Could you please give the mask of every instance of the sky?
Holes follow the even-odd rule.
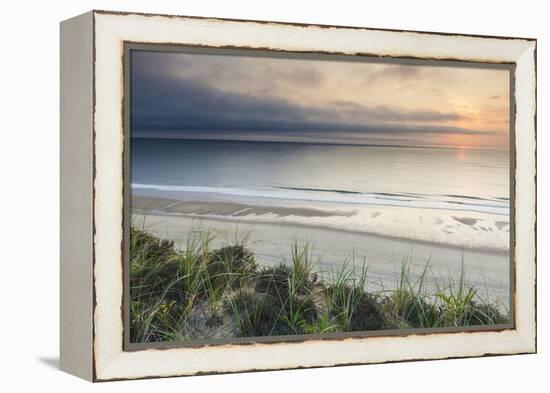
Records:
[[[329,143],[422,146],[448,146],[466,148],[492,148],[505,149],[509,147],[509,71],[500,69],[395,64],[391,63],[316,59],[221,55],[175,52],[131,51],[131,136],[138,137],[279,141]]]

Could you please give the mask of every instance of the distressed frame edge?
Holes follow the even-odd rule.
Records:
[[[533,314],[535,324],[533,327],[534,331],[527,332],[518,326],[517,330],[521,330],[521,334],[517,337],[522,344],[523,349],[512,353],[531,353],[536,352],[536,313]],[[126,377],[110,377],[104,378],[102,375],[98,378],[95,374],[93,379],[99,381],[106,380],[129,379],[184,375],[195,375],[205,373],[200,371],[190,374],[180,373],[165,375],[158,375]],[[423,360],[450,358],[455,358],[452,356],[442,356],[438,357],[431,357],[419,359],[410,359],[402,358],[402,360],[393,360],[377,362],[351,363],[344,363],[347,364],[356,364],[381,363],[398,361]],[[527,43],[534,41],[531,51],[535,53],[534,76],[535,80],[534,88],[536,89],[536,40],[526,39]],[[457,357],[489,356],[503,355],[507,353],[482,353],[484,354],[456,356]],[[536,97],[534,97],[534,111],[535,119],[532,130],[534,133],[536,142]],[[232,372],[255,371],[253,370],[234,370],[232,371],[215,371],[210,373],[225,373]],[[331,365],[311,366],[305,366],[308,367],[325,367],[343,365],[345,364],[329,364]],[[295,368],[302,368],[299,366],[294,367],[282,367],[278,369]],[[536,293],[532,300],[536,302]],[[113,363],[117,363],[118,359],[113,359]],[[536,283],[536,267],[534,277]],[[283,24],[278,22],[273,22],[273,24]],[[536,161],[535,163],[535,177],[536,175]],[[534,217],[535,226],[536,224],[536,217]],[[495,37],[501,39],[506,39],[502,37]],[[536,234],[536,229],[534,228],[534,234]],[[536,248],[534,255],[536,259]],[[110,12],[107,14],[111,15],[114,14]],[[438,34],[436,33],[425,33],[428,34]],[[536,177],[534,186],[536,186]],[[536,199],[535,201],[535,208],[536,206]],[[103,374],[104,369],[101,374]]]
[[[486,38],[504,40],[514,40],[537,41],[537,38],[531,37],[505,36],[479,34],[457,33],[434,31],[402,29],[380,28],[349,25],[334,25],[318,23],[295,22],[262,20],[258,19],[226,18],[220,17],[208,17],[193,15],[154,13],[131,11],[118,11],[99,9],[95,9],[91,11],[95,14],[129,16],[134,15],[139,16],[173,18],[228,22],[261,24],[291,26],[303,28],[312,27],[316,27],[324,29],[344,29],[363,30],[387,32],[409,33],[428,34],[457,37]]]
[[[516,205],[528,204],[521,209],[531,208],[526,214],[516,214],[515,221],[516,230],[515,243],[515,314],[516,328],[529,353],[537,353],[537,160],[537,44],[536,40],[529,43],[516,63],[515,99],[516,107],[515,117],[516,127],[516,150],[521,154],[516,154],[515,189],[523,189],[523,193],[515,193],[514,197]],[[530,256],[529,260],[522,260],[518,257],[522,254],[524,248],[526,253]],[[530,198],[525,203],[522,198]],[[517,149],[518,143],[523,147]],[[522,240],[518,242],[520,235]],[[521,171],[527,172],[522,175]]]

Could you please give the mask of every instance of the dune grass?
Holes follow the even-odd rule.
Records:
[[[508,313],[501,311],[501,307],[483,300],[476,289],[467,284],[463,269],[457,281],[450,278],[446,284],[437,286],[436,291],[428,292],[427,286],[429,263],[421,275],[413,280],[409,262],[404,262],[395,288],[372,293],[365,291],[368,274],[366,261],[357,261],[353,258],[343,261],[339,268],[321,276],[315,269],[309,244],[291,243],[292,263],[268,267],[259,265],[244,238],[237,236],[220,248],[212,249],[214,233],[207,230],[190,230],[185,248],[178,251],[172,241],[162,240],[150,234],[145,227],[131,227],[130,295],[130,342],[144,342],[327,333],[410,328],[430,328],[501,324],[509,322]]]

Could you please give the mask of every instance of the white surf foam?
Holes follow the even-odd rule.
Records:
[[[175,192],[189,192],[215,194],[240,197],[287,200],[311,202],[319,202],[358,205],[385,206],[391,206],[427,209],[462,211],[493,214],[505,216],[509,216],[509,203],[505,200],[491,199],[454,195],[436,195],[373,193],[364,193],[342,190],[328,190],[287,188],[281,187],[277,188],[253,189],[222,187],[167,185],[146,184],[132,183],[131,188],[138,190],[153,190]]]

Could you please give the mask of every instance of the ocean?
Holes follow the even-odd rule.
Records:
[[[230,202],[241,209],[223,209],[218,205],[202,206],[196,211],[185,209],[184,214],[262,223],[295,224],[394,237],[465,248],[497,250],[509,250],[509,152],[504,150],[428,147],[375,146],[287,143],[133,138],[131,142],[131,179],[133,195],[168,197],[184,200]]]

